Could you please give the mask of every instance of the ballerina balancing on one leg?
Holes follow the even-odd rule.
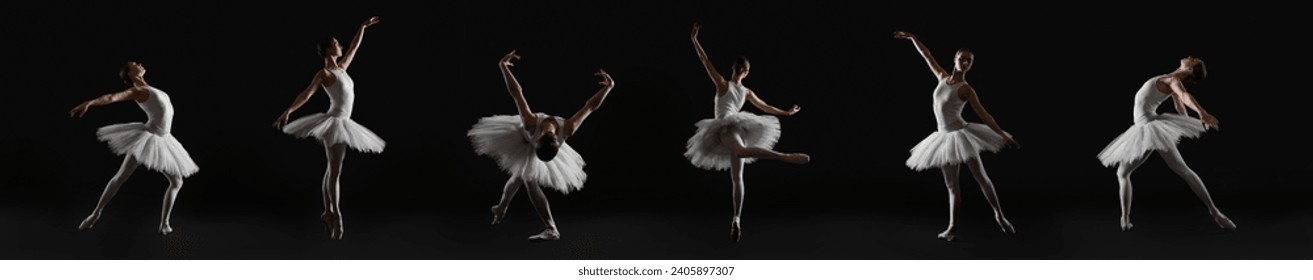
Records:
[[[1016,232],[1003,213],[992,182],[986,173],[979,155],[983,151],[997,152],[1006,144],[1019,146],[1009,133],[1005,132],[985,109],[973,87],[966,82],[965,75],[973,67],[974,53],[968,49],[959,49],[955,56],[954,67],[951,72],[941,68],[928,49],[916,36],[908,32],[898,31],[893,35],[897,38],[911,40],[930,67],[938,81],[933,97],[933,108],[939,129],[932,133],[911,149],[906,165],[917,171],[933,168],[941,168],[949,196],[949,222],[947,227],[938,237],[951,242],[954,238],[957,209],[961,202],[959,183],[960,166],[965,163],[980,186],[984,195],[993,210],[996,221],[1004,232],[1011,234]],[[967,103],[971,104],[973,109],[985,124],[965,122],[960,113]]]
[[[731,75],[727,78],[718,73],[700,44],[697,37],[701,26],[694,24],[691,36],[696,51],[706,71],[716,86],[714,118],[702,120],[696,123],[696,133],[687,141],[685,156],[697,167],[709,170],[730,170],[733,189],[733,217],[731,225],[731,237],[734,242],[738,242],[742,233],[740,224],[744,195],[743,170],[746,164],[752,163],[757,159],[772,159],[799,164],[810,162],[809,155],[801,153],[782,153],[772,150],[781,134],[779,121],[775,116],[791,116],[799,112],[800,106],[794,105],[788,112],[769,105],[743,83],[749,72],[750,64],[746,58],[739,59],[733,66]],[[741,111],[745,101],[750,102],[759,109],[773,116],[763,116]]]
[[[542,188],[549,187],[566,194],[582,189],[587,174],[583,170],[585,163],[582,157],[566,143],[589,115],[600,107],[615,83],[603,69],[594,74],[600,76],[602,88],[593,95],[584,106],[568,119],[532,111],[522,92],[521,87],[509,68],[513,59],[520,59],[513,50],[501,59],[499,65],[508,90],[516,105],[518,115],[497,115],[481,118],[467,133],[477,154],[494,158],[500,168],[510,175],[504,187],[499,203],[491,207],[493,218],[492,224],[499,224],[506,212],[511,201],[522,185],[529,190],[530,198],[546,229],[538,234],[530,236],[529,241],[558,240],[561,236],[551,213],[550,206]]]
[[[348,49],[344,52],[336,39],[331,37],[320,43],[319,50],[325,64],[324,68],[316,72],[311,84],[298,95],[290,106],[276,120],[274,127],[282,126],[283,132],[300,138],[309,137],[317,138],[324,146],[328,164],[322,183],[324,210],[320,218],[326,223],[332,239],[341,240],[344,233],[344,227],[340,206],[340,187],[339,180],[345,154],[348,147],[361,152],[380,153],[384,150],[386,142],[370,130],[351,119],[354,102],[354,82],[347,72],[361,43],[365,29],[379,22],[379,17],[372,17],[361,24]],[[319,87],[323,87],[330,101],[330,106],[327,112],[308,115],[288,123],[290,115],[306,103]]]
[[[1184,83],[1194,84],[1203,80],[1207,74],[1204,62],[1198,58],[1187,57],[1180,60],[1179,67],[1172,72],[1151,78],[1142,85],[1135,97],[1132,126],[1105,147],[1098,157],[1105,166],[1117,166],[1117,176],[1120,187],[1121,209],[1121,227],[1125,232],[1133,227],[1130,218],[1132,195],[1131,174],[1147,160],[1150,154],[1155,151],[1159,154],[1173,171],[1185,181],[1207,208],[1217,224],[1222,228],[1234,230],[1236,225],[1215,206],[1208,191],[1199,176],[1187,166],[1176,146],[1182,137],[1196,138],[1208,129],[1218,127],[1218,120],[1204,109],[1185,88]],[[1155,109],[1168,98],[1173,100],[1177,113],[1158,114]],[[1203,120],[1188,116],[1187,108],[1195,111]]]
[[[171,233],[170,219],[175,200],[183,184],[183,179],[197,172],[198,168],[182,145],[170,133],[174,111],[168,94],[146,83],[144,76],[146,70],[140,63],[128,62],[121,68],[120,75],[126,83],[132,86],[128,89],[89,100],[73,108],[69,113],[71,117],[82,117],[91,106],[101,106],[124,101],[134,101],[146,114],[148,118],[146,123],[135,122],[110,125],[97,129],[97,135],[100,140],[107,142],[113,153],[124,156],[123,163],[114,177],[110,180],[92,213],[81,222],[79,229],[84,230],[92,228],[101,216],[105,207],[115,195],[122,184],[127,181],[137,167],[141,165],[164,174],[169,183],[164,195],[160,222],[158,230],[163,236]]]

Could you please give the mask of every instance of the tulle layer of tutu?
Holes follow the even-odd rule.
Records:
[[[935,131],[921,141],[910,150],[911,155],[905,162],[906,166],[917,171],[964,163],[976,157],[983,151],[998,152],[1007,141],[987,125],[976,123],[968,123],[964,128],[951,131]]]
[[[1191,117],[1177,114],[1167,113],[1150,117],[1148,121],[1135,124],[1111,142],[1099,153],[1098,158],[1104,166],[1109,167],[1124,163],[1130,163],[1140,159],[1150,151],[1162,151],[1173,149],[1183,137],[1198,138],[1206,129],[1201,120]]]
[[[358,151],[373,153],[381,153],[386,146],[386,142],[369,129],[348,118],[343,118],[321,113],[316,113],[298,119],[287,124],[282,130],[286,133],[300,138],[313,137],[326,145],[345,144]]]
[[[107,143],[109,147],[115,154],[131,156],[147,168],[162,173],[187,177],[197,172],[199,169],[185,148],[170,134],[157,134],[149,131],[145,124],[137,122],[104,126],[98,129],[97,134],[98,139]]]
[[[723,142],[723,136],[730,133],[737,133],[745,147],[756,147],[768,149],[772,149],[777,142],[781,134],[779,119],[773,116],[765,116],[744,112],[739,112],[716,119],[705,119],[696,123],[697,130],[693,136],[687,140],[685,156],[696,167],[709,170],[725,170],[730,168],[734,154],[727,144]],[[742,162],[746,164],[754,162],[756,158],[744,158]]]
[[[526,137],[521,117],[513,115],[497,115],[480,119],[467,133],[477,154],[492,157],[502,170],[527,182],[549,187],[564,193],[580,190],[588,177],[583,169],[586,164],[581,155],[567,144],[562,143],[556,155],[552,160],[545,162],[537,158],[536,150]]]

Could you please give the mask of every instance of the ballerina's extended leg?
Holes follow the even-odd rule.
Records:
[[[736,157],[745,158],[772,159],[779,160],[790,163],[801,164],[808,163],[810,159],[809,155],[802,153],[783,153],[765,148],[745,146],[741,136],[737,133],[725,133],[721,138],[722,143],[727,144]]]
[[[91,214],[82,221],[79,226],[79,230],[86,230],[91,228],[95,225],[109,201],[115,196],[122,184],[128,180],[139,164],[139,163],[132,155],[126,155],[122,163],[120,168],[107,184],[97,205],[93,210]]]
[[[1174,148],[1169,150],[1159,152],[1172,170],[1179,176],[1186,181],[1189,186],[1198,197],[1205,205],[1219,227],[1230,230],[1236,230],[1236,225],[1216,207],[1208,191],[1199,176],[1191,169],[1187,166],[1178,150]]]
[[[982,161],[978,157],[972,159],[967,162],[967,166],[980,186],[987,201],[993,209],[996,221],[1003,231],[1009,234],[1014,234],[1015,230],[1013,226],[1005,216],[1003,212],[993,184],[991,180],[984,169]]]

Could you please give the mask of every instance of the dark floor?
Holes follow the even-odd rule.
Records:
[[[1014,214],[1011,218],[1019,233],[1008,237],[999,232],[985,209],[962,215],[958,240],[950,243],[935,239],[945,220],[940,215],[913,216],[884,214],[868,211],[814,211],[788,213],[764,210],[745,215],[742,243],[729,243],[728,213],[625,213],[591,214],[569,211],[555,211],[564,239],[555,242],[531,243],[525,238],[541,229],[536,215],[525,200],[498,226],[488,226],[490,215],[485,212],[443,213],[347,213],[347,233],[343,241],[330,241],[314,213],[301,217],[264,216],[251,212],[227,215],[203,216],[180,212],[174,218],[175,233],[164,238],[155,234],[156,208],[108,209],[97,227],[85,233],[75,229],[81,217],[37,212],[0,211],[0,259],[519,259],[891,259],[932,260],[943,259],[1313,259],[1313,219],[1308,212],[1275,216],[1233,211],[1230,215],[1240,227],[1235,233],[1218,229],[1202,209],[1137,209],[1136,229],[1130,232],[1118,231],[1115,209],[1075,209],[1038,215]]]

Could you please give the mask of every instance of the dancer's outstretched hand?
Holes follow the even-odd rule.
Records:
[[[898,39],[914,39],[915,35],[909,32],[903,31],[895,31],[894,33],[894,37]]]
[[[599,69],[600,70],[593,75],[599,76],[603,78],[603,80],[598,82],[599,85],[610,87],[615,85],[613,84],[615,84],[611,77],[605,70]]]
[[[516,59],[520,59],[520,56],[516,54],[516,50],[513,50],[507,54],[500,60],[500,64],[506,66],[513,66],[512,60]]]
[[[82,103],[69,111],[69,115],[71,118],[76,117],[80,118],[81,117],[85,114],[88,109],[89,109],[90,105],[89,103]]]
[[[1015,140],[1011,134],[1010,133],[1006,133],[1002,136],[1004,136],[1006,145],[1015,148],[1019,149],[1021,148],[1021,144]]]
[[[373,16],[366,20],[361,26],[364,27],[369,27],[373,25],[377,24],[380,22],[380,18],[377,16]]]
[[[1206,128],[1216,129],[1220,129],[1219,125],[1219,121],[1215,117],[1210,114],[1204,114],[1201,116]]]
[[[799,112],[801,108],[800,107],[800,106],[795,104],[795,105],[792,106],[791,109],[785,112],[785,116],[791,116]]]
[[[274,128],[279,128],[286,125],[288,121],[289,117],[289,114],[285,113],[279,116],[273,125]]]

